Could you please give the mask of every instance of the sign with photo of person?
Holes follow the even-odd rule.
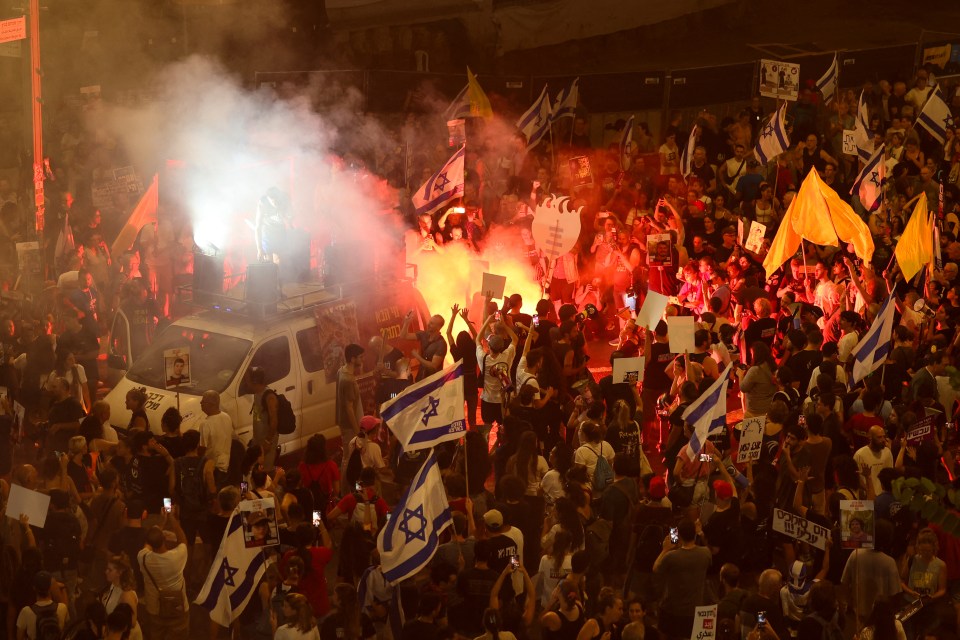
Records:
[[[250,548],[279,545],[279,530],[277,522],[274,498],[265,498],[265,499],[241,501],[239,505],[242,521],[245,548]]]
[[[173,349],[164,350],[164,369],[166,384],[166,389],[175,389],[184,385],[190,385],[191,381],[190,374],[190,355],[189,348],[177,348]]]
[[[647,265],[653,267],[673,267],[672,242],[672,236],[668,233],[650,234],[647,237]]]
[[[859,500],[840,500],[841,547],[847,549],[863,548],[870,549],[874,548],[875,520],[874,502]]]
[[[799,64],[775,60],[761,59],[760,64],[760,79],[759,92],[761,96],[792,101],[797,101],[799,89]]]

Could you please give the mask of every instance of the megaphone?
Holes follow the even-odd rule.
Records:
[[[931,309],[924,299],[918,299],[913,306],[914,311],[918,312],[927,318],[933,318],[935,315],[935,311]]]

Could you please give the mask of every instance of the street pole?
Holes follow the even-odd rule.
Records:
[[[40,59],[40,31],[39,26],[40,0],[29,0],[28,29],[28,38],[30,43],[31,107],[33,138],[33,166],[34,200],[36,208],[36,229],[41,259],[44,255],[44,213],[45,209],[44,188],[45,172],[43,150],[42,93]]]

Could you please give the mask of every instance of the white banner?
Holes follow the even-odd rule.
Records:
[[[824,551],[831,537],[829,529],[786,511],[776,508],[774,511],[773,530],[780,533],[811,545]]]
[[[759,460],[761,452],[763,434],[766,420],[766,415],[744,419],[740,436],[737,462],[742,463]]]
[[[694,623],[691,635],[691,640],[708,640],[716,637],[717,605],[696,607]]]

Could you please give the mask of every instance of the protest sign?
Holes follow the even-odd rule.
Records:
[[[671,234],[667,233],[661,234],[651,234],[647,236],[647,265],[653,267],[673,267],[672,242]]]
[[[842,547],[846,549],[867,548],[871,550],[874,546],[875,514],[873,501],[850,500],[840,500],[841,519],[840,517]]]
[[[0,21],[0,43],[10,42],[24,39],[27,37],[26,32],[26,20],[25,15],[21,17]]]
[[[915,445],[924,440],[931,439],[933,435],[933,430],[936,420],[941,416],[935,415],[930,415],[919,419],[910,426],[906,433],[906,439],[909,444]]]
[[[654,330],[661,319],[668,303],[668,297],[651,290],[647,293],[636,319],[637,325],[644,327],[650,330]]]
[[[772,526],[774,531],[778,532],[802,542],[805,542],[821,550],[826,550],[826,546],[831,537],[829,528],[817,524],[799,516],[775,507]]]
[[[711,605],[709,606],[700,606],[696,607],[695,612],[694,623],[691,635],[691,640],[706,640],[716,638],[717,605]]]
[[[638,382],[640,374],[644,369],[645,357],[632,357],[630,358],[619,358],[613,361],[613,384],[621,384],[626,383],[635,384]]]
[[[27,515],[29,524],[40,528],[44,528],[49,506],[50,496],[39,492],[28,489],[16,484],[11,484],[5,515],[18,521],[21,513]]]
[[[855,137],[855,130],[842,130],[842,153],[846,155],[857,155],[857,147]]]
[[[747,238],[745,243],[744,248],[753,253],[759,253],[766,231],[766,226],[758,222],[754,221],[751,222]]]
[[[573,187],[588,186],[592,186],[594,182],[589,156],[578,156],[570,158],[569,163],[571,178]]]
[[[506,279],[505,276],[484,272],[482,278],[481,292],[484,296],[488,296],[492,299],[502,299],[504,295]]]
[[[678,353],[693,352],[695,349],[695,338],[696,326],[694,316],[672,316],[667,318],[669,346],[671,353]]]
[[[183,385],[188,385],[191,383],[190,372],[190,352],[189,348],[177,348],[164,350],[164,369],[167,389],[173,389]]]
[[[761,59],[760,79],[759,92],[761,96],[792,101],[796,101],[798,97],[799,83],[799,64],[773,60]]]
[[[250,548],[277,545],[279,544],[279,531],[277,523],[275,503],[273,497],[259,500],[244,500],[239,504],[243,526],[244,543],[246,548]]]
[[[737,462],[740,463],[759,460],[760,456],[766,416],[764,415],[744,419],[741,433],[739,443]]]

